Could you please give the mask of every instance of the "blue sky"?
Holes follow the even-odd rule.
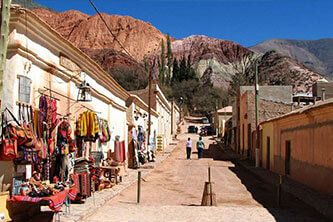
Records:
[[[268,39],[275,38],[302,39],[312,39],[329,38],[333,37],[333,0],[93,0],[100,11],[112,14],[128,15],[151,23],[164,33],[168,33],[175,38],[181,38],[196,34],[201,34],[213,37],[235,41],[245,46],[251,46]],[[88,0],[35,0],[36,2],[58,11],[63,11],[71,9],[75,9],[88,14],[96,14],[90,5]]]

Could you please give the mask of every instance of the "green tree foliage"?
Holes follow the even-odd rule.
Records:
[[[173,63],[173,55],[172,51],[171,40],[169,35],[167,35],[167,64],[168,68],[166,76],[165,84],[170,84],[172,67]]]
[[[186,60],[185,57],[183,57],[180,63],[179,77],[178,80],[180,82],[184,80],[189,80],[189,76],[187,70]]]
[[[183,106],[185,106],[190,110],[194,109],[193,108],[193,96],[200,85],[200,82],[199,82],[195,80],[184,80],[186,81],[178,82],[178,81],[173,83],[172,87],[173,97],[175,100],[175,101],[179,102],[179,98],[182,97],[184,102]]]
[[[180,69],[179,67],[178,60],[175,58],[173,62],[173,68],[172,81],[171,83],[179,82]]]
[[[128,91],[131,91],[145,88],[147,86],[148,82],[148,77],[147,72],[146,72],[142,69],[135,69],[124,67],[120,67],[122,68],[116,68],[112,69],[110,73],[112,73],[113,78],[125,89]]]
[[[235,74],[232,78],[232,80],[230,84],[229,92],[230,96],[234,97],[235,96],[237,95],[237,92],[240,86],[253,85],[254,85],[255,81],[255,70],[257,65],[259,66],[261,61],[261,57],[257,56],[254,53],[253,55],[249,55],[243,58],[239,63],[235,63],[233,66],[234,70],[235,70]],[[263,79],[259,79],[259,83],[261,83]]]
[[[207,116],[208,115],[213,111],[214,111],[219,108],[218,106],[221,100],[222,100],[220,92],[220,90],[213,87],[207,87],[203,85],[201,85],[196,91],[193,96],[192,106],[193,110],[193,112],[202,114]]]
[[[195,71],[192,67],[191,55],[188,55],[187,60],[187,70],[186,68],[188,79],[197,79],[197,76]]]
[[[165,46],[164,41],[162,38],[161,45],[161,53],[159,61],[159,79],[160,83],[165,84],[166,69],[165,56]]]

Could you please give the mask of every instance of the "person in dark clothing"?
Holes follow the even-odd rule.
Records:
[[[201,136],[200,138],[199,136],[199,141],[197,141],[198,158],[199,159],[203,158],[203,151],[205,147],[204,143]]]
[[[186,143],[186,149],[187,159],[190,159],[191,157],[192,146],[192,142],[191,138],[188,138],[187,142]]]

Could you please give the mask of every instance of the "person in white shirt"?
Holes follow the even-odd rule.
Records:
[[[192,144],[192,142],[191,138],[188,138],[187,142],[186,143],[186,149],[187,159],[191,159]]]

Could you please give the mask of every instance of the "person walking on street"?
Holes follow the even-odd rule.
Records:
[[[187,159],[190,159],[191,157],[192,146],[192,142],[191,138],[188,138],[187,142],[186,143],[186,149]]]
[[[199,141],[197,141],[198,158],[199,159],[203,158],[203,151],[205,147],[204,143],[201,136],[199,137]]]

